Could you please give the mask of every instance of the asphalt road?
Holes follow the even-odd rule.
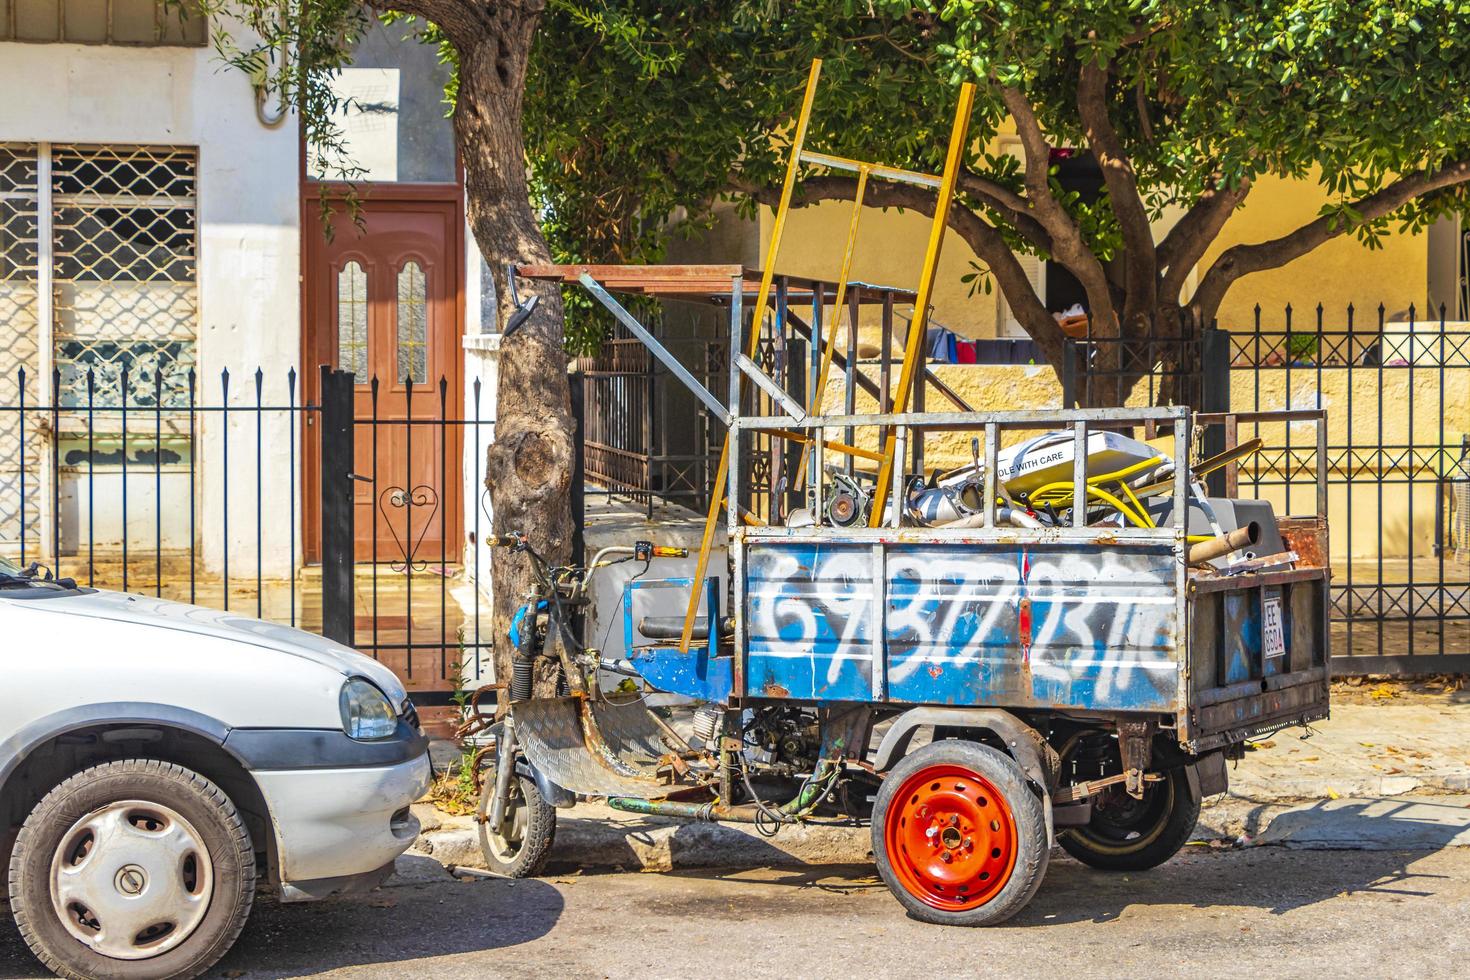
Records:
[[[1097,873],[1059,855],[1032,905],[1008,925],[984,930],[942,929],[907,919],[869,868],[568,876],[520,882],[448,880],[428,858],[407,858],[410,879],[361,897],[305,906],[262,902],[237,946],[209,976],[234,978],[315,977],[794,977],[1122,975],[1235,977],[1330,976],[1464,976],[1470,966],[1470,847],[1421,852],[1287,850],[1270,846],[1223,852],[1194,847],[1153,873],[1120,876]],[[0,977],[41,977],[6,916],[0,927]]]

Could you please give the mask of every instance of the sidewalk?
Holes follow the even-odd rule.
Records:
[[[1256,743],[1239,763],[1231,764],[1229,793],[1205,801],[1195,842],[1220,847],[1267,845],[1316,848],[1431,849],[1447,846],[1470,846],[1470,690],[1430,695],[1403,690],[1379,701],[1368,688],[1335,693],[1332,717],[1307,733],[1293,728]],[[560,813],[551,867],[658,871],[689,867],[867,863],[872,860],[867,828],[808,826],[783,829],[776,838],[761,838],[749,825],[690,823],[620,813],[598,804],[583,804]],[[414,808],[425,826],[416,850],[450,866],[484,867],[473,822],[420,805]]]

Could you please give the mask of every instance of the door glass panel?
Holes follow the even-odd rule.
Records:
[[[368,383],[368,328],[367,277],[361,266],[356,261],[349,261],[337,275],[337,313],[338,367],[354,374],[356,383]]]
[[[397,280],[397,379],[407,379],[416,384],[427,383],[427,318],[425,274],[417,262],[410,261],[400,270]]]

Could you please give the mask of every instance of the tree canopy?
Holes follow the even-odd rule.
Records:
[[[1055,365],[1062,338],[1014,256],[1033,253],[1070,270],[1085,290],[1096,335],[1178,334],[1208,323],[1230,285],[1242,275],[1284,264],[1339,235],[1352,234],[1372,248],[1395,221],[1413,229],[1465,204],[1470,165],[1470,3],[1417,0],[1098,0],[1083,4],[1025,0],[748,0],[669,3],[652,0],[548,0],[540,18],[525,77],[523,132],[535,208],[554,255],[562,260],[654,262],[671,236],[702,228],[720,201],[773,202],[782,172],[790,123],[811,58],[824,58],[823,80],[808,143],[839,153],[922,170],[939,169],[956,86],[966,80],[978,83],[972,146],[949,221],[980,258],[986,287],[994,283]],[[256,27],[301,39],[307,70],[286,81],[302,105],[309,137],[331,140],[321,118],[330,101],[309,81],[335,71],[365,9],[350,0],[309,0],[283,29],[276,0],[220,0],[255,12]],[[1275,240],[1232,246],[1198,272],[1198,286],[1187,304],[1177,302],[1187,279],[1257,179],[1266,174],[1317,182],[1331,199],[1317,219]],[[1050,167],[1054,147],[1090,153],[1100,166],[1106,191],[1090,201],[1062,189]],[[852,196],[856,181],[841,174],[808,173],[798,204]],[[873,182],[866,199],[876,207],[933,208],[924,189]],[[997,132],[1013,125],[1026,160],[986,152]],[[567,330],[573,350],[593,343],[601,321],[574,317]],[[1172,205],[1185,216],[1156,241],[1150,224]],[[497,10],[492,0],[440,0],[440,8]],[[381,1],[379,6],[421,13],[422,3]],[[451,60],[455,47],[431,27]]]
[[[1097,0],[1084,4],[1006,0],[927,2],[582,3],[554,0],[548,7],[528,78],[526,129],[536,187],[553,247],[566,258],[638,260],[657,257],[670,228],[664,216],[686,213],[695,228],[719,199],[772,202],[779,183],[790,121],[812,56],[826,59],[809,145],[931,172],[938,170],[956,85],[978,82],[973,144],[950,223],[970,244],[1019,317],[1055,363],[1061,336],[1013,257],[1018,249],[1066,266],[1085,288],[1095,331],[1102,335],[1177,331],[1209,322],[1230,284],[1247,273],[1282,265],[1339,235],[1352,234],[1372,248],[1394,221],[1416,229],[1447,210],[1463,209],[1470,172],[1470,4],[1422,0],[1256,0]],[[1191,303],[1176,302],[1189,274],[1264,173],[1321,183],[1331,200],[1317,219],[1277,239],[1229,248],[1200,273]],[[1106,192],[1091,204],[1061,189],[1049,168],[1052,147],[1089,151],[1101,166]],[[852,196],[856,182],[843,175],[810,173],[798,203]],[[924,190],[872,183],[867,198],[875,205],[925,209]],[[1024,168],[1012,155],[989,156],[985,147],[1009,120],[1026,151]],[[1171,205],[1184,210],[1183,219],[1156,242],[1149,223]]]

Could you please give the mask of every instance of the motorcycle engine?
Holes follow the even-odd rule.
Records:
[[[820,750],[819,728],[815,714],[797,707],[770,705],[755,709],[744,727],[744,740],[752,760],[775,770],[790,774],[811,772],[816,766]]]

